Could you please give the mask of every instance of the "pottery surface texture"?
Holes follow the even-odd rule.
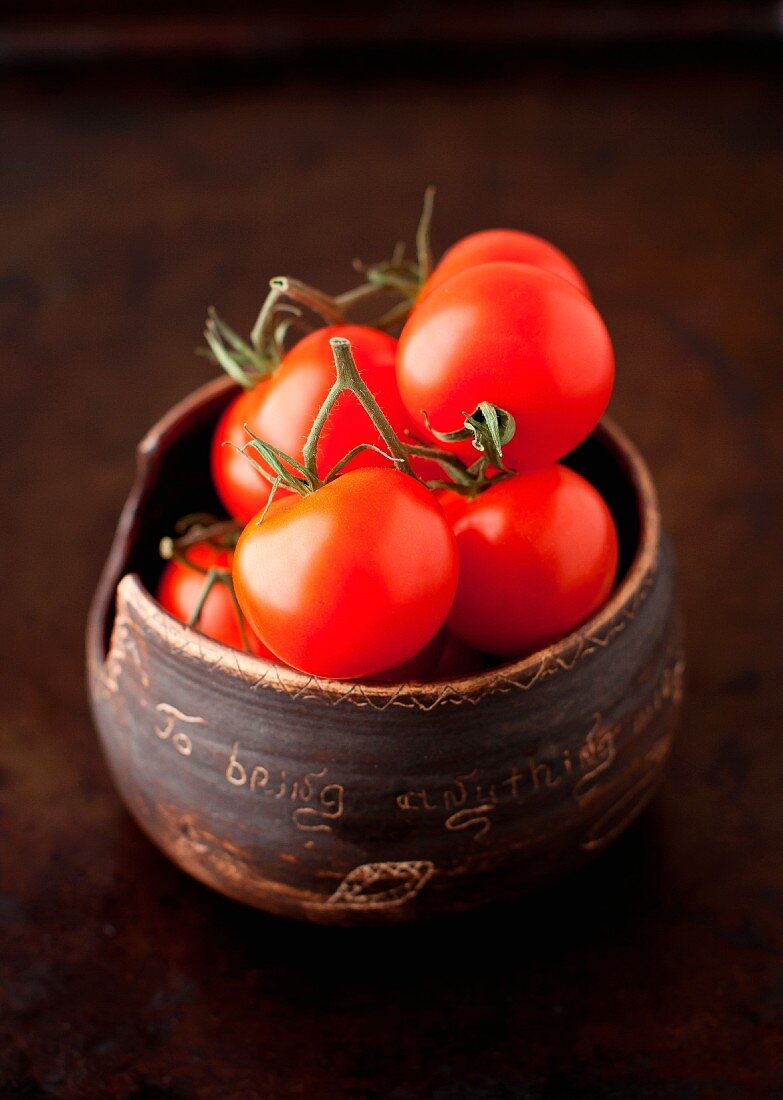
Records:
[[[116,786],[141,827],[184,871],[229,896],[275,913],[337,924],[380,923],[432,916],[508,898],[578,865],[618,837],[646,804],[670,750],[682,693],[684,667],[671,547],[662,531],[654,488],[640,456],[616,428],[605,422],[570,461],[599,487],[613,510],[621,538],[621,577],[609,603],[580,630],[528,659],[463,679],[426,685],[372,685],[322,680],[228,649],[169,617],[149,594],[160,570],[156,545],[180,515],[213,505],[206,446],[217,416],[234,390],[222,379],[191,395],[152,430],[139,447],[139,471],[91,610],[87,639],[88,675],[95,720]]]

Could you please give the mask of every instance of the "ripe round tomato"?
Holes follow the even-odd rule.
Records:
[[[459,584],[447,626],[462,640],[484,652],[519,658],[554,642],[584,622],[607,598],[614,583],[618,552],[616,531],[610,511],[598,492],[586,480],[566,467],[555,465],[497,483],[471,502],[463,499],[449,508],[459,551]]]
[[[269,380],[265,379],[258,382],[252,390],[242,392],[230,402],[218,421],[212,440],[210,459],[212,479],[221,502],[231,516],[244,523],[262,507],[268,497],[271,486],[253,467],[246,457],[238,452],[250,439],[243,426],[254,422],[258,409],[262,407]]]
[[[551,272],[564,278],[589,297],[588,288],[577,268],[560,250],[544,239],[532,234],[509,229],[495,229],[477,232],[464,237],[446,251],[425,284],[420,295],[420,300],[448,278],[465,269],[489,262],[503,261],[529,264]]]
[[[235,553],[233,572],[236,592],[246,617],[272,651],[283,661],[313,675],[343,678],[367,677],[400,664],[418,653],[440,630],[451,606],[457,582],[457,556],[454,535],[436,498],[418,481],[393,469],[364,468],[344,475],[306,497],[288,497],[273,503],[263,522],[251,522],[241,535]]]
[[[196,568],[190,568],[178,559],[172,559],[165,566],[158,585],[157,600],[172,616],[185,623],[190,621],[204,590],[207,577]],[[221,582],[214,584],[206,599],[195,628],[201,633],[236,649],[244,649],[237,609],[225,584]],[[186,552],[186,557],[201,569],[217,568],[231,570],[233,556],[231,550],[218,548],[206,542],[193,545]],[[248,642],[253,653],[259,656],[274,657],[246,623]]]
[[[400,397],[395,376],[396,339],[361,324],[324,327],[309,334],[287,352],[275,374],[233,400],[223,414],[214,433],[211,455],[212,477],[218,493],[229,514],[245,523],[263,507],[271,491],[269,483],[233,447],[223,446],[224,440],[240,448],[250,440],[243,426],[246,422],[254,434],[296,459],[301,461],[303,444],[321,406],[335,380],[335,368],[329,340],[336,335],[349,339],[359,371],[398,435],[413,426]],[[384,444],[368,416],[353,394],[342,395],[331,413],[319,440],[318,471],[323,477],[350,450],[361,443]],[[370,450],[358,455],[346,469],[389,465],[388,459]],[[251,449],[249,454],[263,464]]]
[[[444,648],[446,637],[446,630],[440,630],[421,650],[406,661],[393,667],[374,674],[366,679],[372,682],[381,683],[387,683],[426,682],[434,678],[435,671]]]
[[[430,679],[439,680],[463,677],[484,670],[488,662],[484,655],[458,638],[450,630],[443,630],[443,646],[440,657]]]
[[[402,332],[397,354],[397,378],[404,403],[425,432],[425,414],[433,428],[444,433],[461,429],[465,414],[472,413],[483,400],[511,412],[516,422],[516,436],[503,448],[504,460],[512,470],[526,470],[547,465],[568,453],[590,433],[603,413],[612,390],[614,371],[613,349],[605,325],[592,303],[571,284],[550,272],[528,265],[498,261],[462,271],[435,288],[413,311]],[[466,462],[475,461],[476,453],[469,442],[453,445]]]
[[[420,651],[407,661],[395,667],[373,675],[369,680],[374,682],[393,683],[415,682],[427,683],[464,676],[481,671],[486,668],[488,660],[485,656],[463,642],[448,630],[444,628]]]

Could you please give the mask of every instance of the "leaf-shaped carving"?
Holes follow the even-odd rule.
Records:
[[[426,859],[396,862],[370,863],[357,866],[345,878],[327,902],[329,906],[360,909],[385,908],[401,905],[415,897],[435,872],[435,865]]]

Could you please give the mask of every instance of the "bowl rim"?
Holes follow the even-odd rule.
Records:
[[[126,548],[133,538],[137,519],[164,448],[189,429],[188,421],[237,387],[229,378],[219,378],[199,388],[174,405],[146,434],[137,448],[137,478],[126,503],[103,576],[91,610],[88,645],[91,667],[96,662],[105,668],[111,657],[114,629],[108,652],[97,639],[115,593],[114,626],[121,615],[137,620],[165,646],[224,671],[256,687],[268,687],[298,697],[326,697],[334,702],[345,700],[383,710],[392,704],[427,709],[444,702],[475,702],[494,691],[527,690],[552,673],[572,668],[577,660],[605,647],[635,616],[653,583],[661,540],[661,519],[657,493],[649,470],[638,448],[611,419],[604,417],[593,433],[612,453],[634,490],[639,518],[639,537],[634,556],[621,583],[597,612],[576,629],[549,646],[516,661],[465,676],[426,682],[377,683],[319,677],[226,646],[177,620],[161,607],[136,573],[122,571]]]

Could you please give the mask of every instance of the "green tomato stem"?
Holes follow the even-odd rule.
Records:
[[[225,583],[236,612],[243,648],[246,653],[252,653],[246,626],[245,618],[238,600],[231,576]]]
[[[199,622],[207,599],[214,586],[219,580],[218,570],[210,569],[206,572],[205,581],[197,603],[187,623],[189,627],[196,628]]]
[[[446,487],[467,496],[475,496],[490,485],[511,475],[503,466],[499,447],[495,446],[495,440],[506,442],[513,433],[514,420],[501,410],[489,405],[481,406],[475,415],[466,419],[465,427],[446,438],[481,440],[481,457],[468,468],[455,454],[421,442],[407,443],[400,440],[360,373],[351,351],[350,341],[342,337],[333,337],[330,341],[336,373],[335,379],[318,412],[303,446],[301,463],[257,437],[245,426],[251,441],[241,450],[251,463],[276,489],[280,485],[303,496],[315,491],[338,476],[349,462],[364,450],[371,449],[385,455],[375,444],[363,443],[353,448],[336,463],[323,479],[320,475],[317,466],[320,437],[335,404],[344,393],[351,392],[363,407],[388,449],[386,456],[402,472],[419,480],[411,465],[410,457],[420,457],[436,462],[449,476],[451,482],[425,481],[430,488]],[[246,453],[246,448],[253,448],[271,468],[273,473],[263,469]],[[500,472],[490,475],[486,474],[490,463]]]
[[[219,549],[233,549],[241,530],[241,524],[233,520],[219,521],[209,514],[201,513],[185,516],[176,523],[177,538],[165,537],[160,542],[160,555],[167,561],[174,560],[204,577],[204,583],[197,602],[187,622],[188,627],[197,628],[210,592],[218,583],[227,589],[235,609],[244,651],[252,653],[247,632],[245,620],[234,589],[231,569],[217,566],[204,567],[197,564],[188,556],[187,551],[194,546],[203,543],[209,543]]]
[[[419,284],[423,285],[433,268],[434,260],[430,239],[430,230],[434,206],[434,201],[436,189],[433,185],[429,185],[425,191],[423,208],[416,235],[416,248],[417,252]]]
[[[383,331],[405,320],[433,266],[430,232],[435,190],[429,186],[425,192],[423,207],[416,234],[416,260],[406,261],[404,243],[398,242],[389,261],[366,266],[356,260],[354,266],[363,276],[362,283],[335,296],[327,294],[296,279],[282,276],[271,279],[268,292],[251,331],[250,342],[246,342],[210,309],[204,333],[208,349],[201,350],[246,390],[275,371],[284,353],[287,333],[293,328],[308,330],[312,327],[294,302],[318,315],[326,324],[345,324],[351,307],[390,294],[401,296],[404,300],[368,324]]]
[[[416,477],[409,461],[405,446],[398,438],[391,425],[358,371],[348,340],[340,337],[333,337],[330,341],[337,374],[336,382],[330,393],[333,403],[341,393],[350,390],[357,398],[373,422],[399,469],[410,476]]]

